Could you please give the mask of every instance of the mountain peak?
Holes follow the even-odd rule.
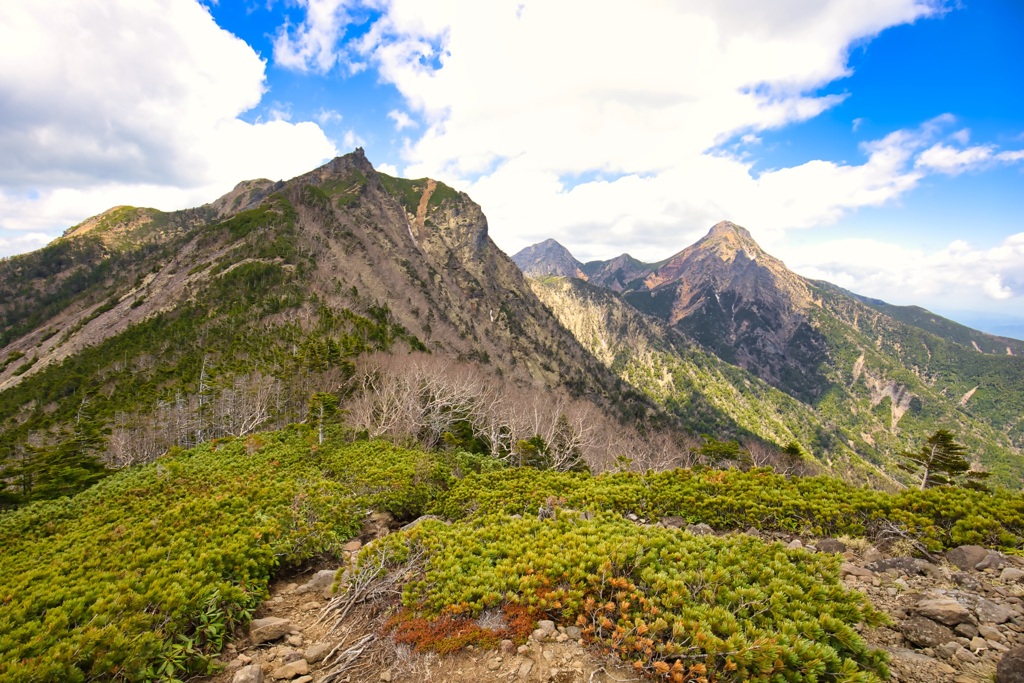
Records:
[[[747,229],[729,221],[722,221],[712,226],[706,236],[695,244],[694,248],[711,249],[725,260],[732,260],[740,252],[749,259],[753,260],[766,255]]]
[[[550,238],[539,243],[527,247],[515,254],[512,259],[524,274],[534,277],[557,276],[587,278],[582,269],[582,263],[575,258],[568,249],[555,240]]]

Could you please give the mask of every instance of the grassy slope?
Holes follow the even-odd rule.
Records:
[[[205,445],[115,475],[76,497],[34,504],[0,517],[0,681],[159,680],[208,669],[208,658],[219,650],[235,625],[245,624],[277,568],[317,554],[334,552],[356,531],[366,509],[385,509],[406,520],[432,509],[454,521],[400,535],[380,545],[399,566],[406,548],[425,543],[429,582],[413,581],[406,588],[406,605],[431,623],[439,611],[462,615],[505,603],[527,608],[534,617],[582,618],[590,638],[628,655],[616,630],[641,620],[652,633],[643,644],[642,668],[655,673],[684,646],[687,664],[714,666],[722,681],[766,675],[781,657],[787,679],[820,665],[872,681],[880,664],[850,627],[877,618],[839,583],[837,561],[740,537],[702,540],[683,531],[642,529],[622,519],[630,511],[648,518],[671,514],[724,529],[754,526],[813,534],[870,534],[883,519],[900,524],[935,549],[968,541],[1019,549],[1024,541],[1024,497],[946,489],[889,496],[825,478],[788,479],[763,471],[687,471],[599,476],[505,469],[478,455],[411,451],[377,442],[319,442],[312,428],[298,427]],[[782,600],[770,618],[738,607],[760,592],[777,592],[761,558],[814,599],[797,614]],[[685,608],[664,602],[675,591],[690,591],[719,574],[733,577],[718,592],[695,592]],[[611,598],[619,606],[604,613],[594,606]],[[671,624],[659,622],[659,611],[678,613]],[[593,519],[579,517],[568,509],[596,511]],[[538,520],[538,509],[567,509]],[[567,565],[562,549],[581,554]]]

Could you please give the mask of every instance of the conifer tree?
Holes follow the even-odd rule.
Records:
[[[967,451],[966,447],[956,442],[951,431],[940,429],[930,436],[918,451],[906,451],[900,454],[907,461],[898,465],[907,472],[920,473],[921,478],[919,486],[921,490],[938,486],[963,484],[973,488],[977,487],[977,480],[984,477],[987,473],[971,472],[971,466],[965,455]]]

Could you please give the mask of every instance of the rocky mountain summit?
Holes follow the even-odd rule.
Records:
[[[814,411],[820,426],[811,440],[798,434],[796,410],[784,431],[751,417],[743,427],[760,435],[788,431],[803,450],[830,461],[847,447],[872,466],[893,474],[892,457],[937,428],[948,428],[966,440],[975,460],[1005,486],[1018,487],[1024,470],[1024,361],[1019,354],[1019,342],[974,331],[918,308],[895,306],[857,296],[831,284],[801,277],[760,247],[747,229],[725,220],[713,226],[704,238],[660,263],[642,264],[624,255],[608,261],[583,264],[583,276],[564,277],[564,284],[536,277],[534,287],[567,328],[603,328],[602,336],[576,336],[596,356],[599,348],[622,347],[623,355],[608,362],[622,379],[643,377],[644,391],[668,407],[689,402],[692,389],[682,378],[698,371],[665,372],[665,360],[647,359],[645,372],[631,365],[641,361],[629,349],[657,345],[650,340],[616,339],[621,334],[596,320],[612,320],[617,304],[594,293],[593,286],[600,287],[722,361],[746,372],[748,377],[706,391],[713,396],[750,393],[755,377]],[[525,250],[512,258],[527,273],[552,275]],[[595,323],[580,325],[580,307],[590,308]],[[693,362],[677,359],[669,363],[686,369]],[[775,400],[761,412],[773,412],[781,401]]]

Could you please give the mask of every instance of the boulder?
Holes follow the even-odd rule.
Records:
[[[235,673],[232,679],[232,683],[264,683],[264,674],[262,668],[257,664],[251,664],[240,669]]]
[[[979,598],[975,610],[979,622],[986,624],[1002,624],[1011,620],[1017,613],[1016,611],[1007,606],[983,598]]]
[[[841,564],[840,570],[841,576],[845,576],[850,575],[865,578],[872,578],[875,573],[868,569],[860,567],[851,563],[845,562]]]
[[[320,592],[332,585],[338,570],[326,569],[317,572],[311,579],[301,586],[296,589],[297,594],[313,593]]]
[[[1024,683],[1024,647],[1017,647],[1004,654],[997,666],[995,678],[996,683]]]
[[[938,597],[919,601],[915,608],[916,613],[937,622],[950,626],[973,621],[968,609],[955,599],[947,597]]]
[[[331,644],[321,642],[317,642],[307,647],[304,653],[304,657],[308,663],[317,663],[321,661],[330,653],[333,648]]]
[[[274,670],[271,675],[274,680],[290,680],[309,673],[309,666],[307,660],[300,659],[284,665]]]
[[[906,640],[918,647],[937,647],[954,639],[954,634],[950,629],[924,617],[919,616],[910,618],[898,624],[901,631]]]
[[[951,549],[946,554],[947,561],[964,571],[972,570],[988,555],[990,551],[980,546],[974,545],[964,545]]]
[[[815,544],[818,551],[826,553],[841,554],[847,551],[847,546],[843,543],[835,539],[823,539]]]
[[[251,622],[249,629],[250,640],[254,645],[275,640],[291,632],[293,625],[289,620],[277,617],[267,617],[260,619],[256,619]]]

